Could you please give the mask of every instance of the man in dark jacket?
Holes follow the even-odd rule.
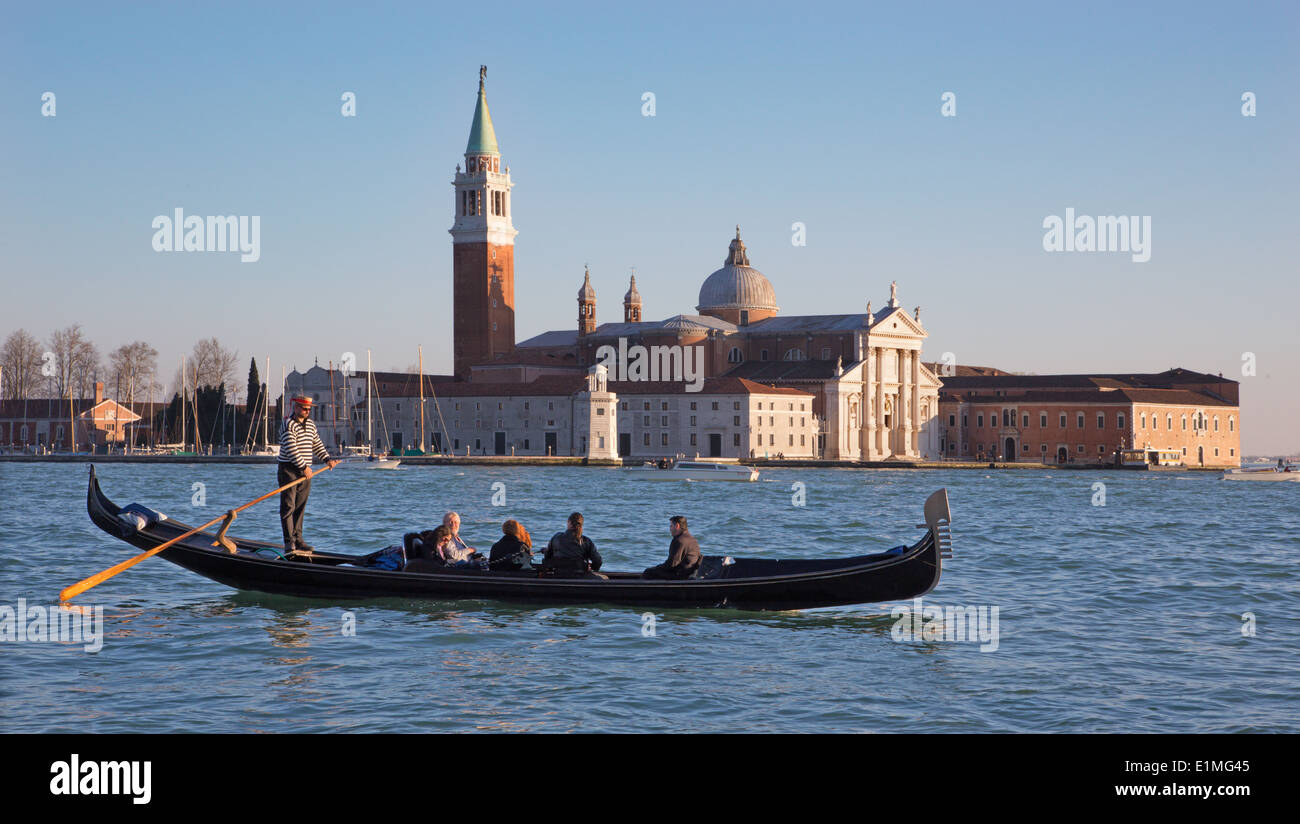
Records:
[[[663,564],[645,569],[643,577],[661,579],[688,579],[699,567],[701,556],[698,542],[688,531],[686,517],[678,515],[670,518],[670,532],[673,537],[669,550],[669,557]]]
[[[602,564],[602,559],[591,539],[582,534],[584,520],[582,514],[574,511],[568,518],[568,530],[554,535],[548,545],[544,555],[544,567],[558,571],[577,572],[598,572]]]

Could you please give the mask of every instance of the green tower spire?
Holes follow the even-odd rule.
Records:
[[[484,87],[486,71],[486,66],[480,66],[480,86],[470,134],[465,155],[499,155],[499,150],[485,95]]]

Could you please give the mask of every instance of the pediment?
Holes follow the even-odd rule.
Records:
[[[907,311],[900,306],[894,309],[890,314],[878,318],[869,329],[869,335],[877,335],[911,337],[928,337],[928,335]]]

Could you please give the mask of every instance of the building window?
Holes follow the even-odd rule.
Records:
[[[1219,457],[1219,448],[1215,446],[1214,453],[1215,457]]]
[[[1046,428],[1047,424],[1047,413],[1043,412],[1044,413],[1040,413],[1040,428]]]
[[[527,451],[530,447],[530,443],[529,439],[524,439],[523,444],[523,448]]]
[[[650,426],[650,416],[646,415],[643,418],[643,426],[648,427]]]
[[[1166,414],[1166,426],[1167,430],[1172,431],[1173,429],[1173,419],[1172,414]]]
[[[955,414],[949,414],[949,426],[951,427],[955,426]]]
[[[647,400],[647,402],[643,402],[643,411],[649,411],[650,409],[650,404]]]
[[[806,446],[806,435],[802,434],[800,436],[800,446]]]
[[[697,420],[696,416],[690,416],[690,426],[694,427],[695,426],[697,425]]]
[[[669,407],[668,403],[666,402],[662,402],[661,405],[661,411],[667,411]]]
[[[1022,414],[1022,428],[1028,428],[1030,424],[1030,416],[1027,414]]]
[[[1235,455],[1235,448],[1230,448],[1230,457],[1234,457]]]
[[[666,433],[661,433],[661,445],[666,446],[668,445],[668,433],[664,432]]]
[[[719,402],[715,401],[711,403],[711,407],[712,411],[718,411],[719,409]]]
[[[603,407],[599,407],[598,406],[597,411],[598,416],[604,416],[606,411]],[[527,423],[525,420],[525,424]]]
[[[1026,443],[1022,445],[1022,452],[1028,453],[1030,450],[1030,444]]]
[[[1234,418],[1230,416],[1228,420],[1229,433],[1235,431]]]
[[[767,361],[769,358],[768,349],[762,349],[760,353],[760,361]]]
[[[789,441],[788,445],[793,447],[794,443],[794,438],[793,434],[789,434]]]
[[[733,446],[738,447],[740,446],[740,433],[733,433]]]
[[[1126,419],[1124,413],[1117,413],[1117,428],[1120,430],[1124,430],[1126,423]]]
[[[738,410],[742,407],[739,401],[734,401],[733,404],[733,408],[734,410]]]
[[[1146,428],[1146,414],[1141,412],[1140,419],[1140,429],[1145,430]]]
[[[1085,450],[1085,446],[1083,444],[1079,444],[1078,446],[1077,444],[1077,449],[1078,453],[1082,454]]]
[[[525,400],[523,406],[524,410],[529,410],[530,408],[530,402]]]
[[[1100,430],[1104,429],[1105,425],[1105,418],[1104,413],[1097,413],[1097,429]]]
[[[962,419],[962,427],[967,429],[968,425],[968,416],[965,414],[963,414]]]
[[[1077,415],[1077,428],[1083,429],[1085,425],[1084,420],[1084,413],[1080,412]]]
[[[668,416],[664,415],[665,416],[661,416],[661,426],[668,427]]]
[[[1218,433],[1219,430],[1219,420],[1217,414],[1213,419],[1213,430]]]
[[[1059,428],[1065,428],[1067,424],[1066,423],[1066,413],[1061,413],[1059,417]]]
[[[626,401],[621,403],[621,407],[622,411],[628,411],[628,401],[627,403]]]
[[[769,434],[769,446],[774,446],[774,434]]]
[[[786,351],[783,357],[783,361],[801,361],[807,359],[805,354],[801,349],[793,348]]]
[[[983,428],[984,418],[983,413],[977,415],[977,428]]]
[[[697,409],[697,403],[693,401],[689,403],[689,409],[693,411]]]
[[[1181,418],[1182,428],[1183,431],[1187,431],[1187,416],[1183,415]]]
[[[728,363],[743,363],[743,352],[737,347],[733,347],[729,351],[727,359]]]
[[[1044,443],[1040,445],[1040,451],[1045,454],[1047,452],[1048,448],[1046,443]]]
[[[831,356],[831,349],[828,347],[824,347],[822,350],[822,360],[829,360]]]
[[[696,433],[691,433],[689,441],[690,445],[693,446],[697,445],[697,437]]]

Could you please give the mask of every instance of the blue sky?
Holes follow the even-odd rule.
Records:
[[[755,265],[772,280],[783,315],[858,311],[886,300],[893,279],[906,306],[922,305],[928,356],[1034,372],[1161,370],[1175,364],[1241,379],[1245,451],[1300,451],[1296,215],[1300,6],[1279,4],[939,4],[671,4],[625,9],[599,4],[383,5],[227,4],[211,7],[47,3],[7,8],[0,31],[0,336],[22,326],[44,341],[54,329],[80,322],[104,353],[137,337],[156,346],[165,376],[198,338],[216,336],[241,354],[299,367],[371,348],[378,368],[405,368],[423,344],[427,371],[450,371],[452,175],[465,147],[482,62],[497,136],[515,182],[517,338],[574,325],[584,262],[591,265],[600,322],[621,320],[621,298],[634,265],[647,319],[693,311],[700,283],[720,264],[738,222]],[[262,260],[241,264],[237,254],[155,253],[151,220],[180,206],[188,214],[261,215]],[[1084,215],[1151,215],[1152,260],[1138,265],[1124,253],[1045,253],[1042,220],[1069,207]],[[342,92],[357,94],[357,117],[340,116]],[[957,117],[940,116],[941,94],[956,93]],[[40,116],[44,91],[56,93],[57,117]],[[1257,117],[1241,116],[1242,92],[1257,95]],[[1257,375],[1240,376],[1243,352],[1256,354]],[[807,225],[807,246],[791,245],[793,222]],[[656,94],[656,116],[641,116],[643,92]]]

